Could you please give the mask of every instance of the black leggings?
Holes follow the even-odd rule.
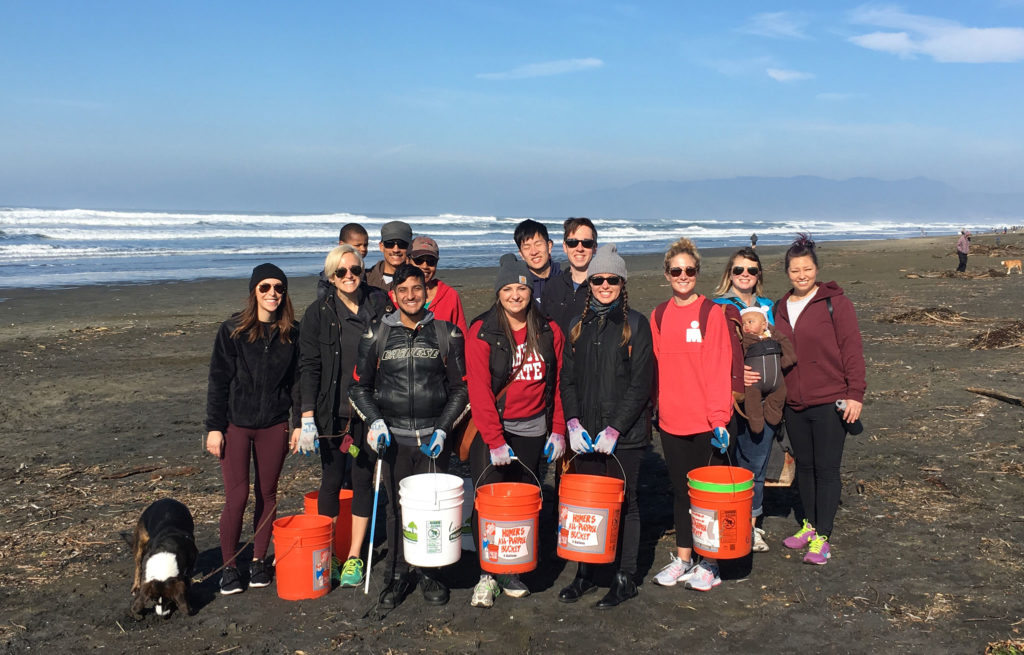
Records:
[[[811,407],[798,411],[786,406],[785,411],[786,426],[792,445],[800,497],[806,520],[812,524],[819,535],[830,536],[840,501],[841,491],[840,467],[846,436],[846,430],[834,405],[830,403]]]
[[[692,548],[693,544],[687,474],[695,468],[711,465],[722,465],[726,463],[725,456],[709,443],[714,433],[709,431],[692,435],[678,436],[665,433],[661,434],[662,447],[669,475],[673,486],[674,496],[674,518],[676,533],[676,545],[680,548]]]
[[[632,576],[636,575],[641,528],[638,494],[639,471],[646,448],[619,449],[615,454],[618,464],[612,457],[597,453],[581,454],[574,458],[575,471],[580,474],[610,476],[621,479],[625,472],[625,497],[616,559],[618,570]]]
[[[338,496],[348,477],[353,491],[352,513],[356,516],[369,517],[372,510],[372,475],[377,456],[366,444],[365,436],[366,430],[365,424],[357,419],[353,419],[349,430],[360,453],[355,459],[340,451],[342,437],[320,438],[320,453],[322,469],[322,476],[318,499],[318,514],[327,516],[336,517],[339,511]]]

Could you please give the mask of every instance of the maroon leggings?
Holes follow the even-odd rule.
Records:
[[[262,528],[254,537],[254,557],[262,560],[266,555],[272,534],[273,522],[276,515],[276,497],[278,481],[288,449],[288,434],[287,423],[283,422],[270,427],[261,429],[241,428],[230,423],[226,432],[221,463],[225,489],[225,502],[220,520],[220,540],[222,556],[226,565],[236,566],[234,559],[241,533],[244,513],[249,492],[250,453],[255,466],[255,484],[254,531],[262,524]]]

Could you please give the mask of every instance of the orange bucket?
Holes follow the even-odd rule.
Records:
[[[513,574],[533,571],[537,566],[537,536],[540,512],[542,504],[541,490],[538,486],[522,483],[492,483],[477,488],[475,504],[477,511],[480,543],[478,550],[481,569],[489,573],[500,574]]]
[[[348,554],[351,544],[351,511],[353,495],[353,490],[341,489],[339,493],[339,513],[335,523],[334,546],[334,554],[343,560]],[[304,494],[304,512],[308,515],[318,514],[318,490]]]
[[[327,594],[331,588],[331,560],[332,552],[331,517],[303,514],[279,518],[273,522],[273,535],[276,563],[276,582],[279,597],[286,600],[299,600],[317,598]]]
[[[694,550],[702,556],[715,559],[734,559],[743,557],[750,553],[752,542],[751,514],[753,493],[753,473],[740,467],[724,466],[709,466],[695,469],[688,474],[689,498]]]
[[[604,476],[580,474],[566,474],[561,477],[559,492],[558,556],[573,561],[600,564],[614,562],[616,555],[621,509],[625,494],[625,482],[621,479]]]

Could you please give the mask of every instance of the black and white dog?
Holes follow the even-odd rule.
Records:
[[[140,615],[149,602],[153,602],[157,615],[166,617],[170,615],[172,602],[180,611],[191,614],[187,598],[192,570],[198,555],[194,539],[194,520],[187,507],[178,501],[170,498],[155,501],[143,512],[136,526],[133,545],[135,568],[132,592],[134,599],[131,610],[134,615]]]

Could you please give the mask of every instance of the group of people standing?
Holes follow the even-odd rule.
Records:
[[[740,249],[730,258],[712,301],[695,291],[702,259],[695,245],[686,238],[673,242],[664,256],[664,274],[673,294],[647,317],[629,307],[626,264],[613,243],[599,246],[596,226],[587,218],[569,218],[563,223],[564,270],[551,257],[553,244],[543,223],[522,221],[513,235],[521,257],[503,255],[494,282],[494,304],[467,324],[457,292],[436,278],[439,246],[398,220],[381,226],[381,262],[365,270],[368,237],[361,225],[346,225],[326,259],[317,294],[298,325],[294,318],[284,272],[269,263],[253,269],[247,308],[221,325],[211,361],[207,421],[207,450],[221,458],[226,497],[221,520],[222,594],[243,590],[235,558],[248,494],[250,456],[255,463],[254,559],[250,565],[249,586],[269,585],[271,568],[264,564],[276,502],[277,481],[286,452],[319,453],[323,471],[317,511],[336,518],[341,487],[352,486],[352,547],[333,564],[340,586],[358,586],[365,575],[362,555],[372,508],[374,466],[381,460],[388,499],[386,580],[378,602],[385,609],[396,607],[418,583],[428,604],[447,604],[450,595],[441,570],[421,569],[415,576],[403,559],[398,486],[407,475],[448,469],[454,431],[469,410],[480,433],[467,449],[471,472],[478,484],[539,479],[542,463],[570,462],[574,472],[624,478],[625,496],[611,586],[596,607],[612,608],[637,595],[640,530],[639,484],[642,461],[656,424],[673,489],[676,549],[653,583],[708,591],[721,583],[717,561],[694,558],[686,474],[695,468],[732,461],[754,473],[755,487],[751,528],[755,552],[769,549],[760,521],[768,456],[783,412],[794,451],[804,519],[797,533],[783,541],[787,548],[806,549],[805,563],[826,564],[840,491],[839,469],[848,424],[858,420],[865,390],[864,360],[854,307],[835,282],[819,283],[815,244],[802,235],[786,252],[785,262],[792,289],[776,304],[763,295],[763,267],[753,247]],[[531,593],[517,575],[493,576],[482,571],[469,602],[489,608],[501,593],[517,598]],[[596,588],[596,566],[580,563],[570,583],[557,596],[570,604]],[[765,368],[776,342],[786,342],[781,365]]]

